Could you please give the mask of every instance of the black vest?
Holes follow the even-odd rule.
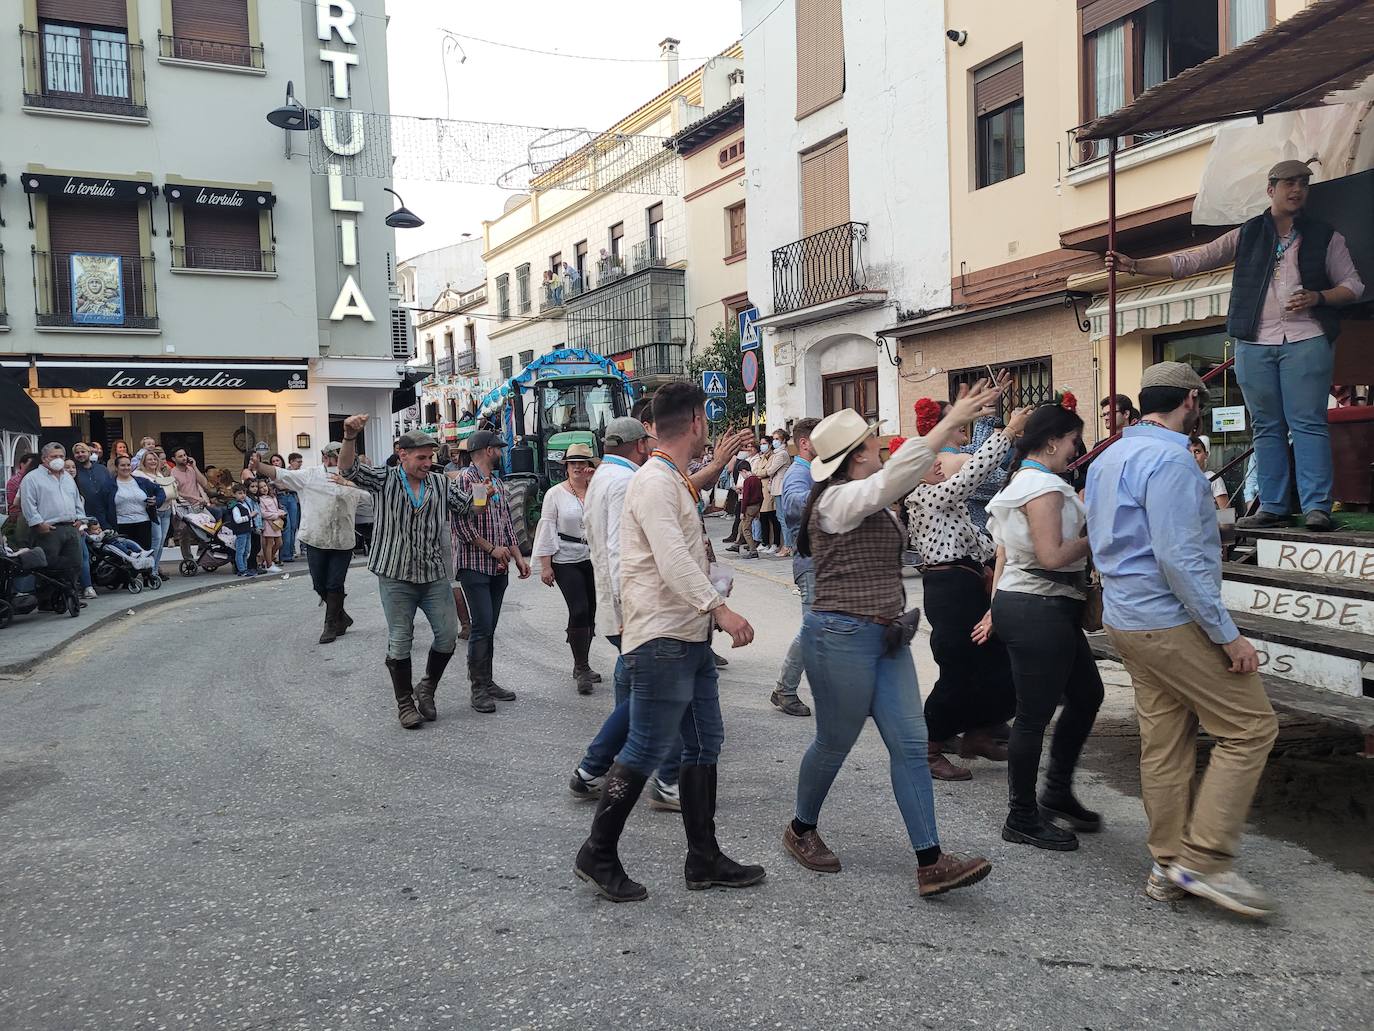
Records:
[[[1240,228],[1226,329],[1229,335],[1236,340],[1255,341],[1263,304],[1273,276],[1278,237],[1271,213],[1266,211],[1244,223]],[[1333,231],[1329,224],[1299,215],[1293,223],[1300,235],[1298,257],[1300,279],[1304,289],[1316,291],[1331,289],[1333,285],[1326,271],[1326,258]],[[1339,317],[1336,308],[1320,303],[1312,311],[1312,315],[1322,328],[1329,341],[1334,341],[1339,330]]]

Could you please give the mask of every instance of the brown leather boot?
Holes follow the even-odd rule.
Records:
[[[935,863],[917,868],[917,877],[920,897],[925,898],[977,883],[986,877],[991,871],[991,863],[983,857],[974,857],[953,853],[942,853]]]
[[[415,729],[422,726],[422,719],[416,707],[413,695],[412,674],[412,660],[408,658],[398,660],[387,658],[386,665],[392,682],[398,709],[398,718],[402,726],[407,729]]]
[[[595,688],[589,663],[589,654],[593,631],[589,628],[571,628],[566,632],[574,661],[573,673],[577,692],[583,695],[591,694]]]
[[[342,623],[341,614],[343,607],[344,596],[342,592],[330,591],[324,597],[326,611],[322,633],[318,642],[322,644],[334,642],[347,628]]]
[[[944,781],[966,781],[971,780],[973,775],[970,770],[956,765],[946,758],[942,750],[943,746],[942,742],[930,741],[928,748],[928,758],[931,775],[933,779]]]
[[[783,841],[785,849],[803,866],[811,870],[824,873],[838,873],[841,869],[841,862],[826,845],[814,829],[798,836],[789,820],[784,832]]]
[[[963,733],[959,754],[963,758],[982,757],[995,762],[1006,762],[1008,758],[1008,749],[1006,741],[998,741],[992,734],[989,728],[977,728]]]

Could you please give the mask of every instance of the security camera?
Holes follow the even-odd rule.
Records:
[[[968,35],[967,31],[950,29],[945,34],[948,39],[961,47],[965,45],[967,41]]]

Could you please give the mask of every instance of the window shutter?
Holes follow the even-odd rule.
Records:
[[[258,271],[262,269],[262,249],[258,211],[235,211],[208,209],[185,205],[183,210],[187,266],[197,268],[219,268]]]
[[[92,25],[98,27],[127,27],[127,0],[38,0],[37,7],[38,18],[42,21],[72,22]]]
[[[1023,75],[1023,64],[1019,62],[1014,65],[1000,70],[984,78],[975,80],[974,89],[975,114],[980,116],[1005,106],[1023,98],[1024,94]]]
[[[1082,22],[1082,30],[1085,35],[1135,12],[1149,5],[1153,0],[1090,0],[1086,2],[1079,0]]]
[[[802,236],[806,237],[850,221],[849,202],[849,180],[846,136],[814,152],[802,156]]]
[[[842,6],[841,0],[796,0],[797,32],[797,117],[801,118],[841,97],[844,92],[844,52]]]
[[[250,45],[247,0],[171,0],[172,12],[172,34],[179,37],[245,46]]]
[[[65,255],[72,253],[113,254],[123,256],[127,263],[137,264],[141,257],[139,237],[139,205],[48,198],[48,218],[50,245],[54,254]]]

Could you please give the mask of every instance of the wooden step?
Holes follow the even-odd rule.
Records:
[[[1374,735],[1374,698],[1343,695],[1320,687],[1289,680],[1262,673],[1261,678],[1271,702],[1277,709],[1321,718],[1346,726],[1367,737]],[[1091,648],[1096,658],[1119,662],[1120,658],[1105,633],[1088,635]]]
[[[1363,635],[1374,635],[1374,582],[1343,576],[1281,570],[1229,562],[1223,565],[1222,599],[1230,610]]]
[[[1374,636],[1242,612],[1233,612],[1237,628],[1253,643],[1260,654],[1261,672],[1354,697],[1364,696],[1366,679],[1374,685]]]
[[[1258,566],[1283,571],[1325,574],[1360,580],[1374,580],[1374,533],[1339,533],[1319,534],[1303,530],[1270,530],[1238,531],[1238,536],[1254,539]]]

